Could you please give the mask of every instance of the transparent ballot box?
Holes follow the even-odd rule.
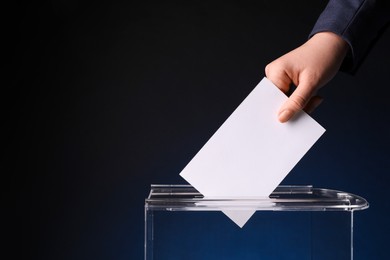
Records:
[[[151,191],[145,202],[145,260],[202,259],[225,260],[234,259],[247,260],[260,259],[297,259],[301,260],[312,259],[340,260],[353,259],[354,251],[353,231],[354,211],[368,208],[368,203],[364,198],[345,192],[308,186],[280,186],[267,198],[248,197],[232,198],[205,198],[190,185],[151,185]],[[257,210],[242,229],[221,212],[225,210],[246,211]]]

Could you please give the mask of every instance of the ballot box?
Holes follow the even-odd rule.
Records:
[[[364,198],[345,192],[308,186],[278,186],[268,198],[251,197],[231,198],[206,198],[190,185],[151,185],[150,195],[145,199],[145,245],[144,260],[203,259],[223,260],[234,259],[247,260],[260,259],[297,259],[301,260],[312,259],[340,260],[353,259],[354,255],[354,227],[354,211],[368,209],[368,203]],[[257,210],[243,228],[239,227],[223,213],[223,211],[236,212],[252,211]]]

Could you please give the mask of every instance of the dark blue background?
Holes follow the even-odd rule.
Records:
[[[12,33],[6,40],[11,54],[11,85],[7,84],[3,98],[7,151],[2,168],[5,190],[3,197],[13,220],[4,224],[11,232],[9,242],[16,242],[19,248],[12,254],[31,259],[143,259],[143,244],[144,200],[152,183],[184,183],[178,174],[214,132],[263,77],[266,64],[304,42],[326,1],[260,1],[230,1],[191,3],[180,1],[156,4],[127,1],[111,1],[88,4],[75,1],[38,1],[22,3],[10,8],[11,17],[5,25]],[[320,92],[326,100],[312,116],[328,130],[285,180],[284,184],[308,184],[356,193],[366,198],[371,204],[370,209],[356,214],[356,238],[361,247],[357,248],[356,259],[386,259],[388,248],[389,220],[388,186],[390,178],[389,141],[390,125],[389,114],[390,32],[386,31],[374,47],[355,76],[340,74]]]

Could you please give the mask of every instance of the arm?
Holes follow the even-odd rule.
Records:
[[[318,19],[310,35],[310,38],[317,33],[327,31],[332,32],[338,35],[348,43],[350,49],[342,65],[342,70],[350,73],[354,73],[363,61],[366,55],[374,44],[390,21],[390,1],[386,0],[330,0],[327,6]]]

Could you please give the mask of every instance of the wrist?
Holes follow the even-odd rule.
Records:
[[[345,57],[350,48],[348,43],[340,36],[332,32],[325,31],[327,32],[320,32],[312,36],[312,38],[308,41],[313,42],[319,46],[329,48],[343,58]]]

